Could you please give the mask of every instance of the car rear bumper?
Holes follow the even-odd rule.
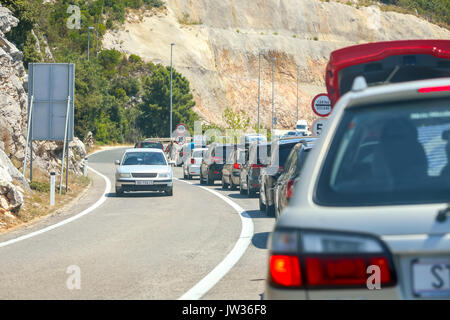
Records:
[[[151,185],[138,185],[136,184],[136,180],[117,180],[116,183],[116,188],[120,189],[123,191],[158,191],[171,189],[173,186],[173,180],[153,180],[153,184]]]
[[[200,166],[198,165],[191,165],[189,166],[188,167],[188,173],[191,175],[200,175]]]
[[[286,289],[273,287],[272,285],[266,283],[264,295],[264,300],[396,300],[401,298],[398,293],[397,287],[391,287],[383,288],[380,290],[371,290],[363,288],[359,289],[343,289],[315,290],[293,289]]]

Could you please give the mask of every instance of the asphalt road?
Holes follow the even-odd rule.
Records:
[[[119,159],[124,149],[116,149],[89,156],[89,165],[109,178],[112,184],[106,200],[100,207],[80,218],[62,226],[31,238],[2,247],[1,243],[64,220],[89,207],[104,193],[105,181],[97,175],[91,174],[93,184],[88,193],[80,199],[76,205],[62,214],[48,218],[30,227],[0,236],[0,299],[178,299],[214,269],[233,248],[241,233],[241,220],[236,211],[222,199],[198,186],[198,179],[192,185],[179,180],[175,181],[173,198],[155,193],[137,193],[116,199],[114,191],[114,160]],[[210,290],[204,295],[202,299],[260,299],[263,293],[267,259],[267,238],[274,225],[274,220],[259,212],[257,198],[251,199],[239,195],[239,191],[222,191],[217,181],[215,186],[208,187],[224,195],[246,210],[254,224],[254,234],[245,253],[231,270]],[[80,289],[76,288],[77,282],[72,281],[75,274],[73,270],[79,270]],[[182,180],[182,168],[174,168],[175,175]],[[68,280],[76,286],[70,290],[67,285]]]

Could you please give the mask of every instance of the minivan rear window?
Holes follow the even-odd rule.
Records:
[[[408,204],[450,202],[450,101],[446,99],[428,99],[352,108],[345,112],[322,167],[315,193],[315,200],[318,204],[332,206],[354,206]]]

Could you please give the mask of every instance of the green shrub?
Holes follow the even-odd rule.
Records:
[[[50,183],[44,182],[32,181],[30,184],[30,188],[33,190],[40,192],[50,192]]]

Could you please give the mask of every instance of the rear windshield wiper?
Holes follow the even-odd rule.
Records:
[[[438,211],[438,215],[436,216],[436,220],[441,223],[445,222],[447,218],[450,214],[450,204],[448,204],[447,208],[443,209]]]

